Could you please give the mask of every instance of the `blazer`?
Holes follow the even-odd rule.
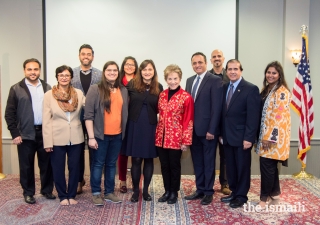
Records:
[[[73,77],[71,81],[71,83],[73,86],[74,87],[81,90],[84,94],[84,91],[81,83],[80,76],[80,72],[81,70],[80,66],[78,67],[73,68]],[[93,67],[92,68],[92,77],[90,85],[96,84],[100,82],[101,81],[102,73],[101,71]]]
[[[128,119],[135,122],[138,120],[143,104],[145,101],[147,103],[148,115],[150,124],[157,124],[158,104],[158,100],[159,96],[154,95],[149,93],[150,92],[138,92],[133,86],[133,80],[132,80],[128,83],[127,87],[130,98],[129,109],[129,117]],[[161,93],[163,91],[163,87],[159,82],[159,87]]]
[[[289,158],[290,144],[291,121],[290,110],[291,95],[289,91],[284,86],[280,86],[276,91],[273,91],[268,95],[263,107],[262,116],[260,127],[260,132],[258,142],[256,148],[256,152],[262,157],[274,159],[283,161]],[[266,151],[262,148],[262,140],[267,140],[275,143],[271,147],[271,148]]]
[[[222,131],[223,143],[224,145],[228,143],[229,145],[237,147],[243,146],[243,141],[245,140],[250,142],[254,144],[256,137],[257,131],[259,126],[260,112],[260,106],[261,102],[258,87],[248,82],[242,78],[242,79],[235,90],[228,107],[228,109],[226,105],[226,99],[228,87],[230,83],[224,84],[223,89],[223,100],[222,123]]]
[[[221,78],[212,74],[207,72],[204,77],[198,89],[195,102],[194,103],[194,130],[197,136],[206,136],[207,132],[214,135],[220,135],[220,126],[219,128],[222,105],[222,82]],[[195,75],[187,79],[186,86],[186,91],[191,95],[193,80],[199,75]]]
[[[84,114],[84,120],[92,120],[93,124],[94,136],[100,140],[104,140],[104,113],[105,109],[103,103],[100,99],[100,93],[97,84],[93,84],[95,85],[90,86],[86,96],[86,100]],[[125,134],[126,126],[128,115],[128,93],[127,89],[123,86],[120,87],[121,94],[123,101],[121,116],[121,121],[122,139],[124,138]]]
[[[84,142],[84,137],[82,127],[80,120],[80,113],[83,106],[85,102],[85,98],[81,90],[75,89],[77,93],[78,97],[78,107],[74,112],[70,112],[70,122],[69,122],[65,112],[59,106],[57,101],[52,94],[52,90],[46,92],[44,96],[43,107],[43,121],[42,128],[44,148],[50,148],[54,146],[63,146],[71,144],[79,144]]]
[[[169,90],[167,89],[160,93],[158,105],[159,111],[159,119],[156,130],[155,145],[161,147],[168,149],[176,149],[180,151],[181,145],[191,145],[192,143],[193,122],[194,118],[194,103],[192,98],[190,94],[180,88],[168,101],[168,96]]]

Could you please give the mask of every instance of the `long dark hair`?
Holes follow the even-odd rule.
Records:
[[[269,63],[265,69],[264,74],[263,87],[261,93],[262,96],[264,96],[268,95],[268,83],[266,78],[266,74],[269,68],[271,67],[275,68],[275,69],[279,74],[279,79],[275,91],[279,89],[282,85],[283,86],[290,92],[289,88],[288,87],[287,83],[285,79],[283,68],[279,61],[271,61],[273,62]]]
[[[119,68],[116,62],[112,61],[109,61],[104,64],[102,72],[102,77],[101,81],[98,85],[100,95],[100,99],[104,106],[105,110],[109,113],[111,112],[110,107],[111,106],[110,89],[114,88],[118,88],[120,87],[120,83]],[[106,79],[105,74],[105,70],[111,65],[116,65],[118,72],[118,76],[114,84],[112,84]]]
[[[125,57],[122,63],[120,71],[120,81],[122,81],[122,80],[125,75],[124,67],[127,61],[130,59],[134,61],[135,68],[134,75],[136,76],[138,73],[138,64],[135,58],[131,56],[126,56],[128,57]]]
[[[158,77],[154,62],[150,59],[146,59],[148,60],[145,60],[140,64],[137,76],[136,75],[133,79],[133,85],[135,89],[139,92],[145,92],[147,88],[146,89],[146,85],[143,81],[143,78],[141,72],[144,68],[146,68],[150,63],[154,70],[154,75],[152,78],[150,86],[150,94],[157,95],[159,95],[160,92],[158,80]]]

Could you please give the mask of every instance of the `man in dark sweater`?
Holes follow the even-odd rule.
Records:
[[[42,126],[42,106],[44,93],[52,88],[42,80],[39,79],[41,66],[40,62],[36,59],[32,58],[33,59],[27,59],[23,64],[25,78],[21,81],[11,87],[9,94],[5,111],[5,119],[13,140],[13,144],[17,145],[19,162],[20,178],[20,183],[23,189],[24,198],[26,203],[33,204],[37,201],[34,199],[35,189],[34,162],[35,154],[37,152],[38,164],[40,171],[41,188],[40,193],[48,199],[55,199],[56,197],[52,194],[53,188],[53,178],[50,160],[50,155],[43,149]]]
[[[213,66],[213,67],[209,72],[221,78],[223,82],[223,84],[228,83],[229,83],[229,79],[226,74],[226,72],[223,67],[223,65],[225,58],[222,51],[218,49],[214,49],[211,55],[211,59],[210,60]],[[226,167],[225,156],[223,146],[219,141],[219,145],[220,165],[220,170],[219,181],[221,185],[221,192],[226,195],[229,195],[231,192],[228,186],[226,171]]]
[[[83,44],[79,50],[79,58],[81,65],[73,69],[74,76],[71,82],[74,88],[80,89],[85,95],[88,91],[91,85],[99,83],[101,79],[102,73],[101,71],[93,67],[92,66],[92,62],[94,58],[94,52],[91,46],[87,44]],[[77,193],[78,194],[82,193],[82,188],[85,183],[84,177],[85,163],[84,157],[85,155],[83,150],[80,158],[80,171],[79,182],[78,186]],[[85,136],[85,139],[87,139],[87,134],[85,124],[83,118],[84,113],[82,110],[81,117],[82,125]],[[92,149],[89,147],[89,160],[91,166],[91,153]],[[85,143],[82,148],[85,150]]]

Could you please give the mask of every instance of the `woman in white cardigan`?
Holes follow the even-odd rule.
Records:
[[[80,113],[85,101],[85,98],[81,90],[73,88],[71,85],[71,80],[73,77],[73,70],[68,66],[64,65],[56,68],[56,76],[58,84],[49,91],[45,93],[43,104],[43,140],[45,150],[51,154],[51,161],[55,185],[59,196],[61,205],[78,204],[75,199],[78,181],[80,165],[80,154],[82,149],[81,147],[84,141],[84,137],[80,119]],[[68,160],[69,178],[68,185],[66,185],[65,170],[65,166],[66,156],[68,156]]]

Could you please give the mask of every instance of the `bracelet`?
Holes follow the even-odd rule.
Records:
[[[96,139],[94,138],[87,138],[90,139]]]

